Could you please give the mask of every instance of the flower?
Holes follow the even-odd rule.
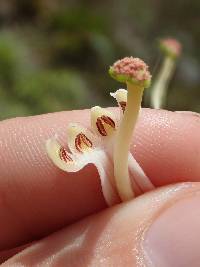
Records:
[[[130,197],[127,198],[125,194],[120,190],[115,171],[115,163],[119,164],[118,169],[125,167],[119,162],[115,162],[114,155],[116,152],[116,146],[119,137],[119,133],[123,123],[124,118],[126,119],[127,100],[128,96],[126,89],[120,89],[110,95],[116,99],[121,112],[117,116],[110,111],[106,109],[96,106],[91,109],[91,130],[85,128],[79,124],[71,123],[68,127],[67,131],[68,149],[60,145],[56,136],[47,140],[46,145],[47,154],[56,166],[64,171],[71,172],[77,172],[85,166],[90,163],[95,165],[98,171],[101,182],[102,190],[105,199],[108,205],[111,206],[122,201],[128,200]],[[128,177],[124,177],[125,185],[132,198],[136,194],[152,190],[154,187],[138,163],[130,152],[128,147],[126,152],[127,156],[127,167]],[[142,86],[146,80],[151,76],[143,70],[142,68],[134,69],[136,75],[130,78],[137,82],[137,87],[141,81]],[[129,142],[128,139],[120,143],[122,148],[126,142]],[[117,78],[114,67],[112,74]],[[135,122],[138,114],[137,112],[135,115]],[[130,136],[131,132],[125,128]],[[137,59],[138,63],[144,62]],[[133,178],[131,183],[130,177]],[[134,117],[133,113],[130,117]]]
[[[150,82],[151,80],[151,76],[148,70],[148,66],[145,63],[145,62],[138,58],[128,57],[126,57],[116,62],[110,67],[109,72],[111,76],[115,79],[120,82],[124,82],[124,83],[128,82],[132,84],[140,85],[144,87],[149,87]]]
[[[166,54],[171,57],[175,59],[180,56],[182,48],[182,47],[181,43],[177,40],[173,38],[164,38],[166,39],[161,39],[160,42],[160,49]]]
[[[157,75],[151,89],[151,98],[150,100],[152,108],[159,109],[163,107],[164,105],[170,80],[171,80],[176,68],[177,60],[181,53],[182,47],[180,42],[173,38],[166,38],[160,40],[159,46],[164,55],[164,59],[160,68],[160,70]]]

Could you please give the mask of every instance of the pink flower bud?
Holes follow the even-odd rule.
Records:
[[[168,55],[172,57],[176,58],[181,55],[182,46],[180,42],[173,38],[165,38],[167,39],[163,39],[160,41],[160,45],[161,49],[162,50]]]

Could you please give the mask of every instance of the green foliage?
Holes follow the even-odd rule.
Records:
[[[25,53],[26,48],[25,48],[23,43],[18,41],[17,37],[14,33],[10,32],[1,32],[0,37],[0,83],[4,85],[12,85],[16,82],[17,78],[25,69],[26,54]]]
[[[48,70],[34,73],[21,78],[16,85],[15,92],[19,97],[21,101],[27,104],[34,114],[64,110],[69,109],[76,109],[80,108],[87,107],[89,100],[89,95],[86,84],[80,74],[71,71],[63,70]]]
[[[83,77],[79,72],[70,70],[65,68],[59,69],[42,68],[34,62],[31,50],[26,43],[20,40],[20,36],[10,32],[2,32],[0,35],[0,119],[16,116],[31,115],[49,112],[89,107],[90,100],[87,83]]]
[[[99,15],[98,11],[94,12],[83,6],[79,6],[81,7],[72,8],[68,9],[68,8],[61,9],[56,12],[53,12],[49,19],[47,23],[51,29],[61,31],[65,31],[74,33],[75,32],[105,32],[105,26],[107,26],[103,17]]]
[[[183,42],[184,52],[183,58],[190,59],[189,61],[185,60],[179,62],[176,75],[170,84],[167,108],[172,110],[181,109],[200,111],[199,103],[200,93],[200,78],[193,75],[200,72],[200,52],[199,47],[200,37],[198,23],[198,14],[199,0],[185,1],[184,8],[180,8],[184,4],[180,1],[174,2],[172,6],[168,0],[150,2],[145,0],[137,1],[128,0],[122,1],[118,0],[114,1],[65,1],[61,0],[55,1],[46,1],[38,0],[22,1],[0,0],[0,119],[17,116],[30,115],[69,109],[89,107],[98,103],[111,105],[113,102],[107,98],[108,89],[113,90],[120,85],[110,79],[107,73],[109,67],[116,59],[130,55],[143,58],[150,66],[151,73],[155,74],[154,68],[156,60],[159,55],[156,49],[155,39],[171,35]],[[195,62],[190,69],[188,62]]]

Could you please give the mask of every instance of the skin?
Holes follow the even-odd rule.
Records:
[[[139,119],[134,136],[134,144],[131,149],[135,157],[156,187],[181,182],[193,181],[192,186],[181,187],[178,193],[160,200],[156,208],[150,209],[154,200],[160,197],[164,192],[168,192],[169,188],[163,187],[129,202],[107,209],[102,194],[97,172],[93,166],[87,166],[82,171],[73,174],[64,172],[55,167],[48,158],[44,148],[45,140],[57,133],[61,142],[66,145],[66,127],[69,122],[81,122],[85,127],[89,125],[89,114],[87,110],[55,113],[32,117],[11,119],[0,122],[0,210],[1,214],[0,227],[0,257],[1,263],[10,257],[10,260],[1,266],[11,266],[15,263],[20,263],[26,266],[35,266],[39,264],[43,266],[63,266],[64,261],[66,266],[80,266],[81,261],[83,266],[105,266],[104,263],[114,266],[137,266],[138,255],[133,251],[132,247],[136,247],[141,237],[136,234],[141,227],[140,222],[142,217],[144,221],[144,229],[155,216],[170,203],[196,191],[200,190],[200,164],[200,144],[199,140],[200,132],[200,117],[192,114],[185,114],[163,111],[144,109]],[[73,242],[79,238],[85,232],[84,249],[78,248]],[[24,245],[29,247],[20,254],[12,257],[16,252],[24,249]],[[172,190],[178,185],[171,185]],[[70,244],[70,249],[65,248]]]

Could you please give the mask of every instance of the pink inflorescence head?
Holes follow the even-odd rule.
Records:
[[[121,82],[127,82],[143,86],[144,87],[148,87],[150,83],[151,79],[151,76],[148,69],[148,65],[142,60],[138,58],[128,57],[126,57],[116,62],[110,67],[109,72],[112,77],[117,80]]]
[[[160,45],[161,49],[162,50],[168,55],[174,58],[177,58],[181,53],[182,48],[181,43],[177,40],[173,38],[165,38],[167,39],[163,39],[160,41]]]

